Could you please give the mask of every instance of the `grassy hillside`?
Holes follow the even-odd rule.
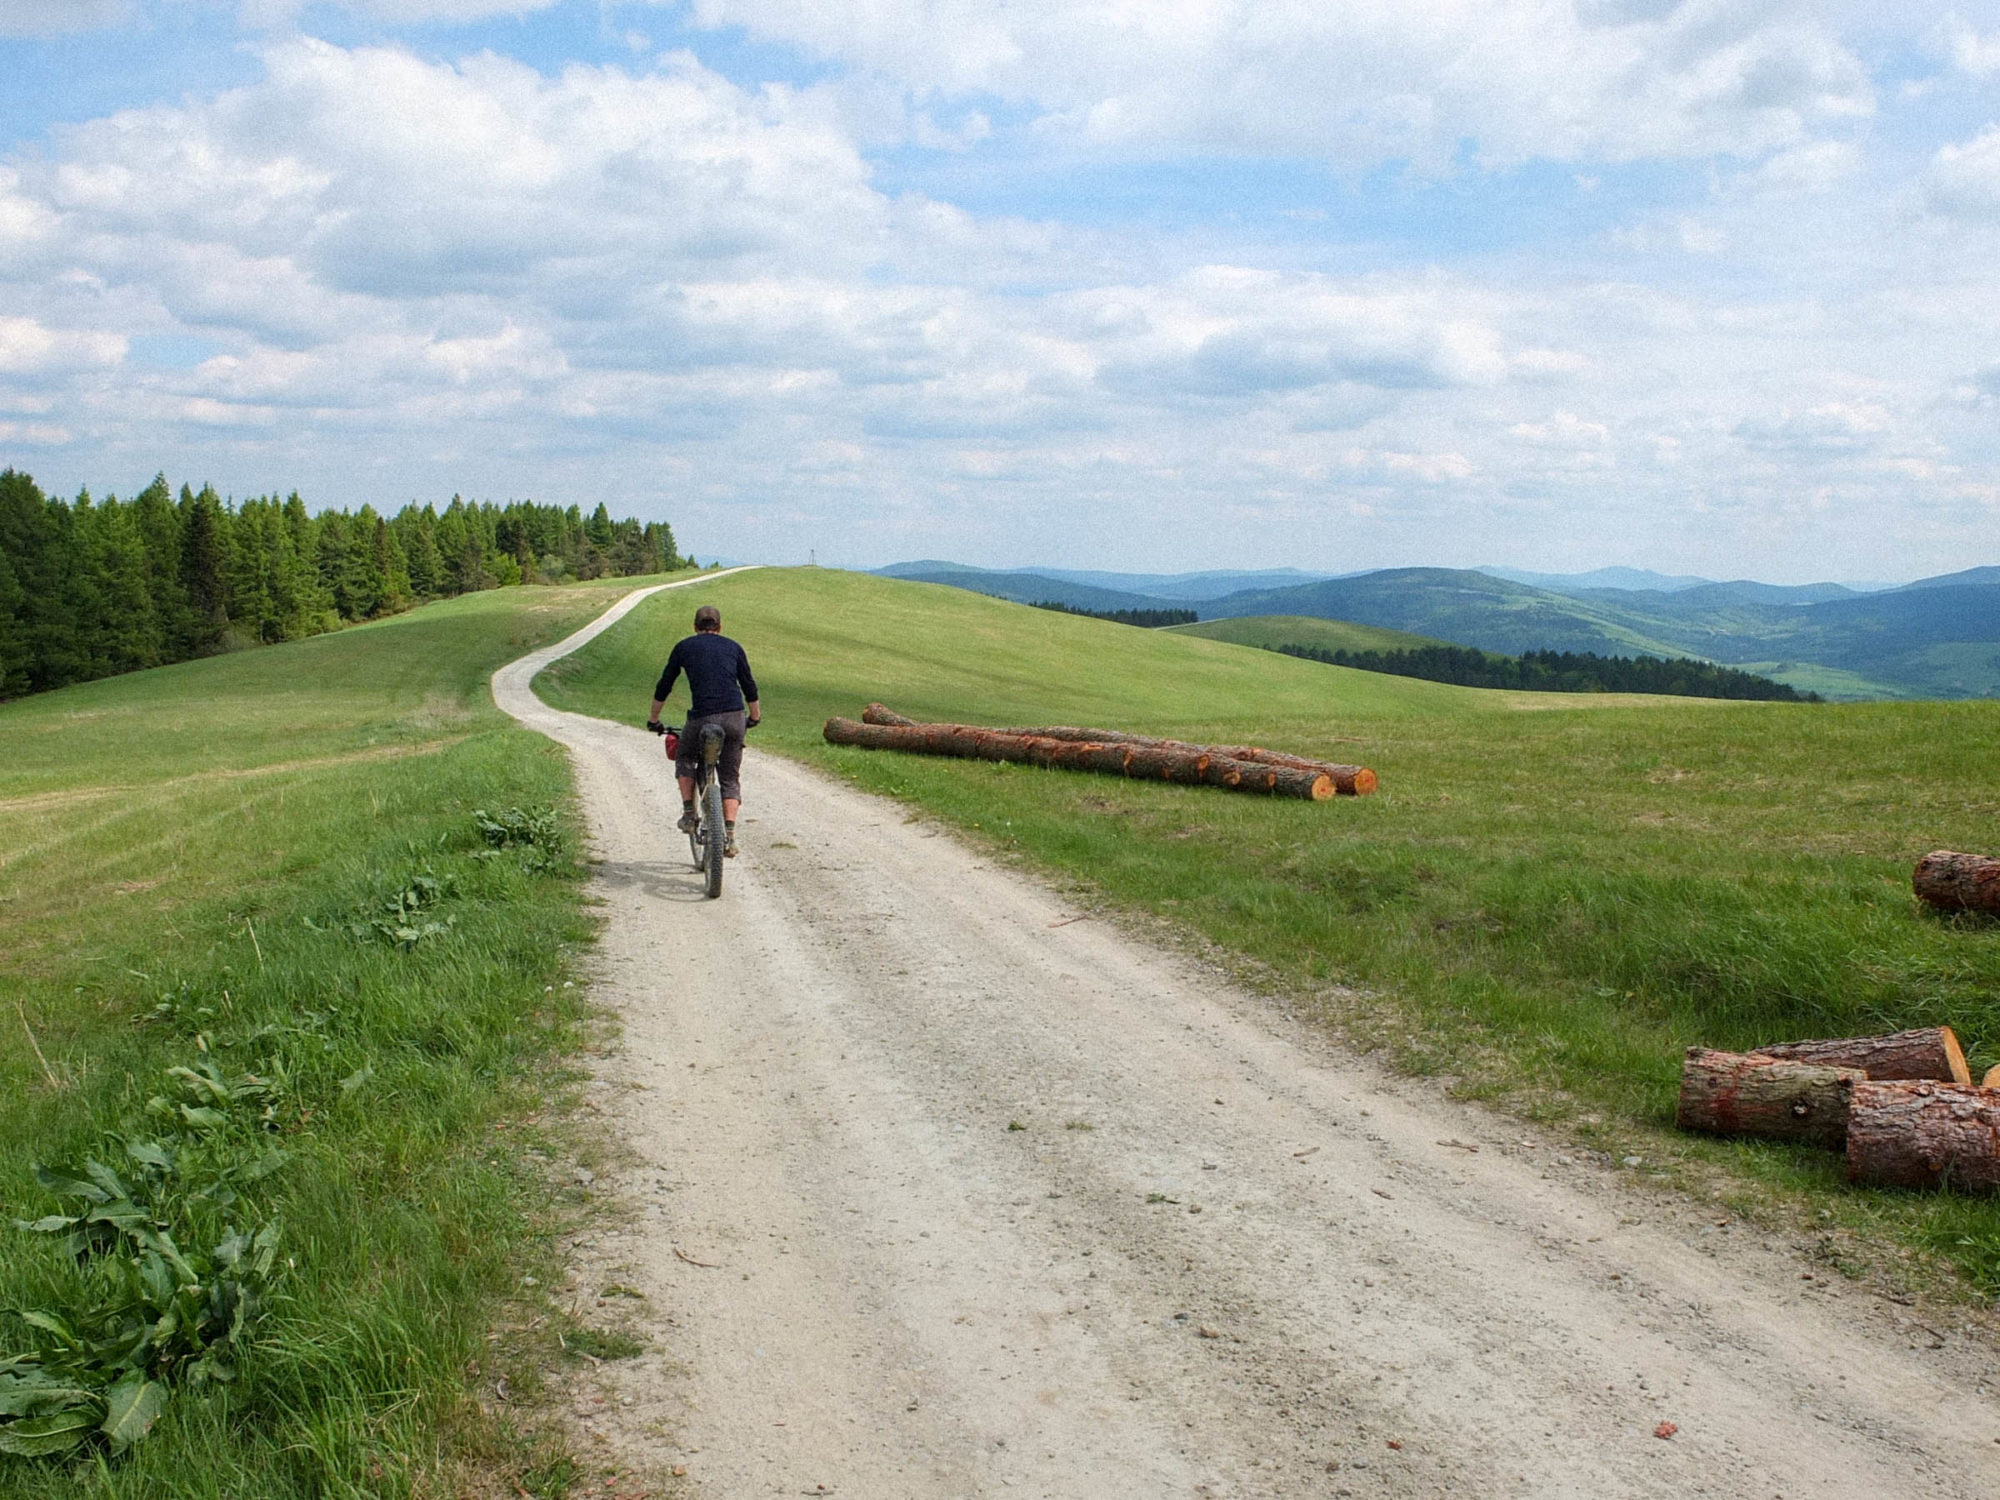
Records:
[[[927,569],[908,564],[894,575],[903,580],[949,586],[1020,603],[1054,602],[1089,611],[1172,608],[1184,602],[1116,588],[1029,572],[992,571],[943,565]]]
[[[1352,651],[1370,650],[1393,651],[1447,643],[1412,633],[1346,621],[1300,616],[1277,615],[1244,617],[1205,621],[1192,625],[1167,627],[1177,633],[1271,650],[1288,645]]]
[[[771,718],[762,742],[913,802],[1124,908],[1166,918],[1299,995],[1321,995],[1328,1023],[1421,1069],[1452,1069],[1473,1089],[1572,1114],[1628,1141],[1670,1121],[1680,1049],[1950,1022],[1982,1063],[2000,1059],[2000,929],[1926,916],[1908,894],[1911,862],[1931,847],[1991,848],[2000,795],[2000,704],[1777,705],[1484,692],[1339,669],[1219,642],[1035,611],[951,589],[818,570],[744,573],[702,590],[752,653]],[[1077,722],[1269,745],[1371,764],[1383,778],[1379,796],[1310,806],[1078,775],[830,749],[817,736],[824,716],[855,713],[872,697],[919,716],[1002,723]],[[1847,1193],[1830,1157],[1764,1145],[1716,1146],[1661,1134],[1641,1150],[1648,1159],[1717,1160],[1809,1193],[1852,1224],[1876,1224],[1955,1259],[1987,1290],[2000,1292],[2000,1209],[1957,1199]],[[637,720],[659,663],[698,600],[685,594],[656,602],[541,679],[545,696],[569,707]]]
[[[185,1250],[207,1252],[228,1225],[282,1223],[268,1312],[234,1382],[178,1389],[151,1437],[106,1469],[0,1456],[0,1492],[10,1497],[404,1495],[559,1493],[562,1460],[482,1419],[467,1383],[498,1357],[485,1341],[495,1307],[548,1261],[546,1187],[519,1158],[522,1119],[544,1104],[579,1017],[562,977],[571,947],[589,933],[571,860],[542,861],[535,846],[482,854],[473,810],[557,810],[543,832],[562,827],[568,771],[544,739],[515,729],[491,705],[486,679],[498,664],[575,628],[631,584],[609,580],[587,587],[488,591],[328,636],[93,683],[0,706],[0,1019],[0,1223],[57,1212],[60,1201],[30,1176],[33,1161],[75,1167],[95,1155],[131,1180],[145,1172],[106,1131],[168,1142],[186,1171],[283,1150],[285,1164],[225,1211],[191,1198],[173,1177],[153,1197]],[[0,1228],[0,1308],[51,1311],[77,1325],[103,1285],[50,1238]],[[146,1107],[192,1087],[166,1071],[210,1061],[228,1078],[254,1075],[215,1126]],[[0,1312],[0,1360],[51,1341]]]

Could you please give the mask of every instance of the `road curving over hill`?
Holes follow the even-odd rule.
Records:
[[[588,1095],[628,1162],[606,1181],[630,1211],[577,1246],[576,1295],[587,1318],[632,1317],[653,1351],[597,1370],[567,1393],[605,1458],[671,1476],[669,1492],[709,1498],[833,1493],[852,1497],[1467,1496],[1989,1497],[2000,1492],[2000,1380],[1990,1344],[1853,1288],[1740,1225],[1570,1158],[1520,1125],[1379,1075],[1198,964],[1148,948],[894,805],[753,749],[746,761],[745,848],[718,903],[702,900],[657,739],[636,727],[559,713],[531,695],[532,676],[609,621],[495,675],[500,707],[569,748],[593,834],[605,924],[597,983],[624,1030]]]

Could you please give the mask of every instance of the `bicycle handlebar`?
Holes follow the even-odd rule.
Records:
[[[650,732],[663,735],[669,732],[669,726],[658,720],[649,720],[645,726]],[[753,720],[746,720],[746,731],[758,727],[761,722],[761,718]]]

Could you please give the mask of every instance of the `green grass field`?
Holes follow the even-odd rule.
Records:
[[[659,664],[699,599],[712,599],[753,656],[770,715],[759,741],[910,801],[1129,911],[1155,916],[1233,956],[1362,1045],[1383,1045],[1410,1069],[1451,1073],[1461,1086],[1698,1172],[1718,1165],[1830,1214],[1866,1239],[1921,1246],[1956,1263],[1982,1292],[2000,1294],[2000,1208],[1963,1199],[1849,1192],[1833,1158],[1791,1148],[1699,1142],[1668,1134],[1681,1049],[1952,1023],[1980,1064],[2000,1060],[2000,924],[1940,920],[1918,909],[1908,889],[1912,862],[1932,847],[1993,848],[2000,811],[2000,704],[1795,705],[1480,691],[1331,667],[1237,645],[1038,611],[952,589],[814,569],[746,573],[652,603],[539,681],[552,703],[637,722]],[[1383,779],[1377,797],[1310,805],[1103,778],[825,747],[818,726],[874,698],[912,715],[993,723],[1079,723],[1270,746],[1371,765]]]
[[[1165,628],[1175,633],[1273,650],[1283,646],[1313,647],[1329,651],[1396,651],[1449,643],[1413,633],[1343,621],[1289,615],[1239,617]]]
[[[1860,674],[1817,664],[1786,661],[1731,663],[1741,670],[1782,682],[1802,692],[1817,692],[1829,700],[1837,702],[1868,701],[1887,701],[1906,697],[1908,691],[1877,682]]]
[[[565,969],[590,930],[573,856],[543,867],[532,845],[485,856],[473,810],[550,809],[566,824],[569,775],[559,750],[500,716],[486,688],[494,667],[588,620],[633,583],[609,579],[593,586],[483,592],[333,635],[107,680],[0,706],[0,1110],[0,1223],[55,1211],[28,1168],[98,1157],[129,1177],[137,1168],[107,1130],[149,1139],[163,1130],[147,1099],[176,1092],[165,1070],[213,1059],[224,1075],[267,1079],[261,1121],[236,1108],[201,1150],[282,1148],[288,1160],[233,1207],[183,1203],[182,1249],[206,1249],[225,1227],[275,1217],[283,1226],[269,1308],[233,1382],[178,1389],[152,1435],[120,1459],[70,1464],[0,1455],[0,1493],[13,1497],[249,1497],[560,1494],[569,1459],[481,1414],[469,1387],[506,1371],[512,1341],[487,1342],[497,1312],[555,1264],[547,1236],[561,1208],[523,1151],[537,1144],[537,1116],[560,1091],[585,1012]],[[0,1228],[0,1308],[56,1311],[72,1322],[108,1284],[49,1238]],[[0,1313],[0,1361],[50,1340]],[[543,1351],[524,1346],[515,1381],[529,1383]]]

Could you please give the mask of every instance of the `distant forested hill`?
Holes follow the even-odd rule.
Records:
[[[251,645],[290,640],[401,611],[418,602],[509,584],[656,573],[682,563],[666,524],[612,519],[602,503],[586,518],[576,506],[468,504],[456,497],[443,511],[411,505],[386,518],[371,508],[310,513],[297,493],[226,503],[209,487],[172,493],[163,475],[129,501],[80,494],[73,502],[45,496],[30,476],[11,469],[0,471],[0,699]]]
[[[1985,568],[1865,594],[1833,586],[1782,587],[1742,582],[1663,590],[1590,589],[1564,594],[1475,571],[1397,568],[1281,589],[1237,593],[1200,605],[1204,620],[1242,616],[1308,615],[1392,628],[1509,655],[1548,650],[1618,656],[1691,656],[1735,666],[1841,695],[1960,698],[2000,695],[2000,569]],[[1819,673],[1830,668],[1840,685]]]
[[[1719,582],[1619,568],[1568,576],[1436,568],[1400,568],[1299,580],[1295,573],[1148,575],[1037,571],[995,572],[932,560],[884,569],[885,574],[942,583],[1027,603],[1052,601],[1095,612],[1194,608],[1205,623],[1252,617],[1307,617],[1396,632],[1512,656],[1551,651],[1614,657],[1699,658],[1749,671],[1838,698],[2000,697],[2000,567],[1978,567],[1893,588],[1860,589],[1832,583],[1786,586],[1743,580]],[[1264,643],[1262,626],[1222,637]],[[1143,592],[1104,586],[1111,583],[1143,586]],[[1221,592],[1239,579],[1249,585]]]
[[[1478,688],[1559,692],[1652,694],[1753,701],[1818,702],[1821,698],[1765,677],[1688,658],[1627,657],[1540,651],[1511,656],[1444,644],[1396,650],[1349,650],[1297,644],[1280,644],[1267,649],[1328,664]]]

